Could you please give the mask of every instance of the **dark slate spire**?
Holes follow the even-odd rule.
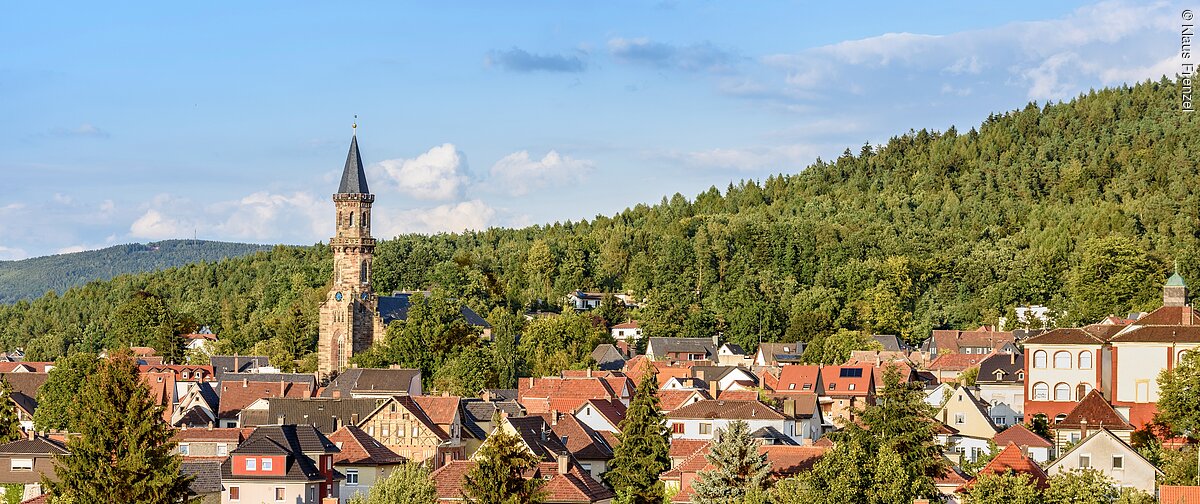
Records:
[[[352,139],[340,185],[338,192],[340,194],[350,194],[359,193],[366,194],[370,192],[367,185],[366,178],[359,151],[356,134]]]

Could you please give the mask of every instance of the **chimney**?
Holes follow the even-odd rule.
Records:
[[[569,464],[570,458],[569,454],[565,453],[557,454],[558,472],[560,474],[567,474],[569,470]]]
[[[719,344],[720,333],[716,333],[712,335],[712,342],[713,346],[718,347],[720,343]],[[714,348],[714,352],[716,349]]]
[[[278,415],[277,420],[277,424],[282,425],[285,423],[285,416],[281,414],[282,415]]]
[[[1010,352],[1010,365],[1015,365],[1015,352]]]
[[[557,425],[560,413],[557,409],[553,409],[555,410],[551,410],[551,424],[552,426]]]
[[[586,371],[586,377],[591,378],[592,376],[592,369],[589,367]]]
[[[713,380],[709,382],[709,389],[710,395],[712,399],[717,399],[719,394],[719,384],[717,380]]]
[[[352,413],[351,416],[351,424],[357,426],[359,422],[359,414],[357,413]]]
[[[248,386],[248,380],[247,378],[243,378],[243,388],[249,387]]]
[[[796,414],[796,405],[794,399],[786,399],[783,403],[783,414],[790,419],[795,418]]]

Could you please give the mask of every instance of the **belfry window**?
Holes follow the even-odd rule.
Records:
[[[368,266],[365,260],[361,262],[360,271],[360,283],[366,284],[368,281]]]
[[[354,212],[350,212],[349,215],[349,224],[348,222],[349,227],[353,227],[354,225]]]

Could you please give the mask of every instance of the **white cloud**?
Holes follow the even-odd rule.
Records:
[[[673,152],[666,155],[668,159],[696,168],[730,170],[745,172],[768,170],[775,172],[790,172],[804,167],[813,162],[820,152],[816,146],[794,144],[789,145],[742,148],[722,148],[685,152]]]
[[[572,158],[552,150],[539,160],[532,159],[527,151],[522,150],[508,155],[498,161],[491,167],[489,182],[513,196],[521,196],[542,188],[560,186],[582,181],[595,167],[593,161]]]
[[[88,250],[85,246],[81,245],[71,245],[73,246],[64,247],[60,248],[55,251],[55,254],[65,254],[81,252]]]
[[[461,198],[468,182],[466,157],[452,144],[447,143],[434,147],[414,159],[392,159],[379,162],[371,167],[376,179],[385,179],[385,187],[398,190],[411,197],[426,200],[455,200]]]
[[[262,242],[309,243],[326,238],[333,231],[332,203],[305,192],[282,194],[259,191],[235,200],[221,201],[205,205],[198,205],[186,198],[177,198],[170,195],[158,195],[146,205],[146,210],[130,226],[130,237],[153,240],[191,237],[195,234],[204,237]]]
[[[397,211],[375,212],[373,226],[377,230],[374,234],[381,238],[389,238],[398,234],[419,233],[460,232],[466,230],[482,230],[494,225],[495,210],[481,200],[475,199],[466,201],[427,208],[420,208]]]
[[[19,260],[27,258],[28,255],[24,249],[8,247],[0,245],[0,260]]]
[[[149,209],[143,215],[133,222],[130,228],[130,233],[132,237],[157,240],[161,239],[180,238],[185,237],[185,230],[190,231],[189,227],[176,219],[166,216],[156,209]]]

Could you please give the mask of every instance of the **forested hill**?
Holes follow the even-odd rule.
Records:
[[[0,304],[10,304],[22,299],[34,299],[51,290],[58,292],[96,280],[107,280],[121,274],[153,271],[203,261],[211,262],[226,258],[238,257],[262,250],[269,250],[270,246],[195,240],[170,240],[153,243],[117,245],[103,249],[39,257],[16,261],[0,261]]]
[[[716,332],[752,351],[760,341],[825,340],[842,329],[898,334],[915,343],[933,328],[964,328],[990,323],[1020,304],[1044,304],[1063,312],[1059,323],[1071,324],[1158,305],[1161,285],[1176,260],[1185,279],[1200,283],[1200,177],[1192,145],[1200,139],[1200,118],[1179,112],[1176,83],[1163,81],[1093,92],[1066,103],[1028,106],[943,132],[919,131],[898,135],[882,145],[861,147],[807,167],[779,167],[785,174],[708,190],[690,199],[679,195],[584,222],[428,236],[406,235],[380,241],[373,272],[375,290],[434,288],[495,317],[523,310],[540,298],[556,305],[573,288],[630,292],[646,301],[636,315],[650,335],[708,335]],[[136,292],[159,300],[173,322],[210,324],[232,350],[245,351],[257,344],[297,358],[314,349],[317,304],[328,287],[330,267],[327,247],[284,247],[242,258],[96,282],[61,295],[0,309],[0,345],[27,344],[43,357],[74,347],[88,349],[124,338]],[[574,344],[565,336],[548,346]]]

